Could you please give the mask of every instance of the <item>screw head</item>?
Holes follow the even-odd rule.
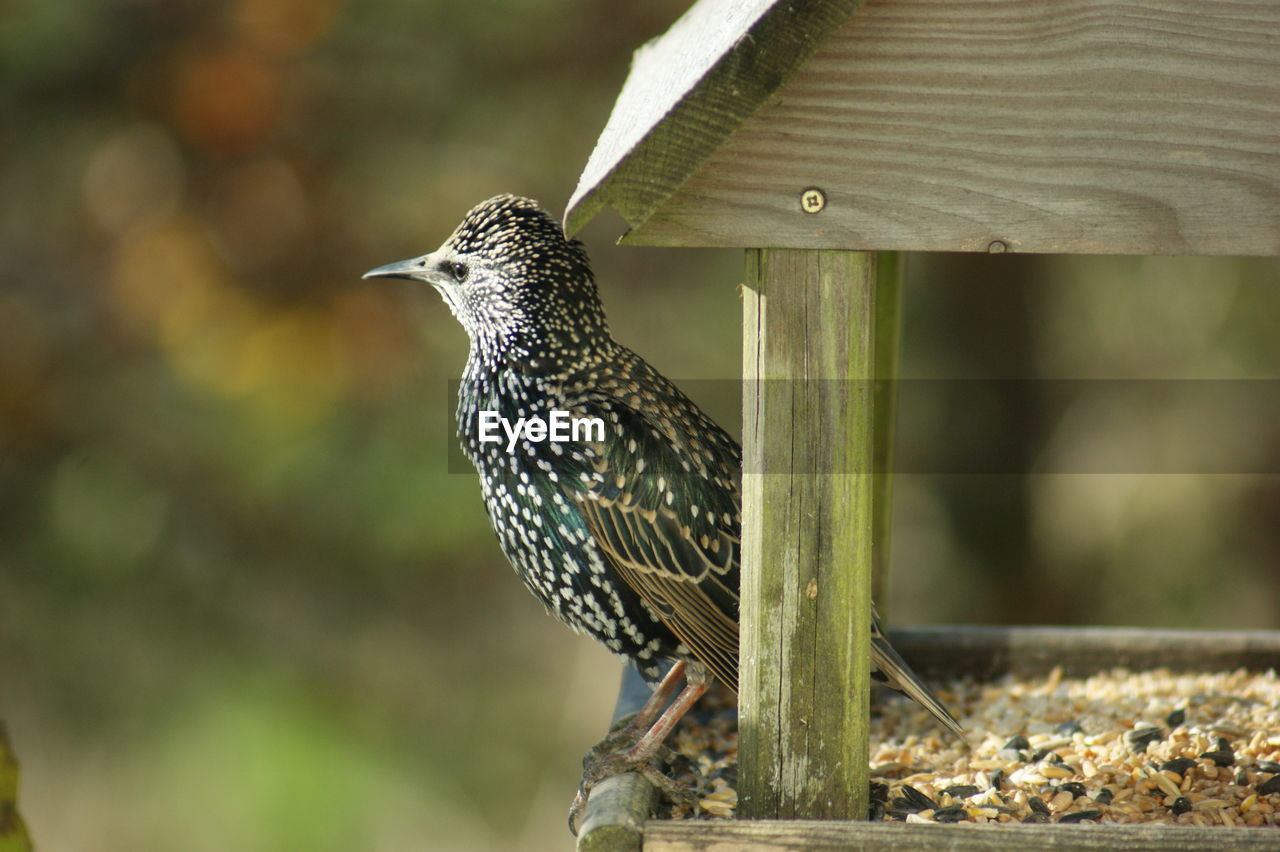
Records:
[[[801,191],[800,204],[802,211],[808,214],[816,214],[820,212],[825,208],[826,202],[826,197],[824,193],[820,188],[814,187],[809,187]]]

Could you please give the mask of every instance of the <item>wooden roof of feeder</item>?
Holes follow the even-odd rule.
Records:
[[[607,204],[617,209],[630,226],[623,243],[658,245],[1157,254],[1280,255],[1280,3],[1209,0],[1008,0],[1001,2],[914,0],[700,0],[665,34],[637,51],[630,74],[568,206],[566,226],[575,231]],[[800,198],[808,188],[820,188],[826,203],[818,214],[803,212]]]

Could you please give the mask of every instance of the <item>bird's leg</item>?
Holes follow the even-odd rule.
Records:
[[[700,665],[685,671],[686,684],[675,700],[635,743],[624,749],[610,753],[598,753],[594,748],[584,761],[585,771],[577,794],[571,807],[569,819],[571,831],[576,835],[579,822],[592,788],[605,778],[628,771],[638,771],[670,800],[696,806],[696,797],[653,766],[652,761],[662,748],[665,740],[679,721],[708,689],[708,675]],[[677,671],[674,667],[657,691],[673,690],[675,679],[670,676]],[[655,702],[651,699],[637,715],[637,719]],[[655,705],[660,707],[666,697]]]
[[[658,716],[685,677],[686,665],[685,661],[678,661],[671,668],[661,681],[645,704],[623,724],[611,732],[588,753],[587,761],[618,751],[636,744],[653,725]]]
[[[678,722],[708,689],[708,682],[703,678],[695,678],[691,672],[684,688],[676,699],[638,741],[627,749],[618,754],[623,762],[631,764],[647,763],[654,755]]]

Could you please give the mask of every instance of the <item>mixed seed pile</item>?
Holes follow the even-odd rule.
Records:
[[[1164,670],[1133,672],[1119,669],[1085,678],[1064,678],[1060,669],[1036,679],[1006,677],[993,683],[958,680],[939,684],[938,694],[968,730],[968,746],[938,728],[923,709],[896,695],[880,695],[873,705],[871,725],[871,818],[912,822],[1037,823],[1162,823],[1193,826],[1277,826],[1280,822],[1280,680],[1276,673],[1173,674]],[[681,757],[674,768],[678,781],[697,790],[702,814],[730,818],[737,804],[736,717],[731,695],[721,694],[682,723],[671,742]],[[693,818],[689,807],[671,806],[670,818]]]

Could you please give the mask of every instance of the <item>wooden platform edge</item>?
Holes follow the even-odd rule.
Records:
[[[644,852],[699,852],[728,849],[738,852],[777,852],[781,850],[825,850],[868,849],[907,852],[924,849],[975,852],[1044,849],[1098,850],[1124,849],[1128,852],[1189,852],[1196,850],[1275,850],[1280,843],[1280,832],[1274,829],[1226,828],[1192,828],[1177,826],[1079,825],[1002,825],[996,826],[810,821],[702,821],[652,821],[645,827]]]

